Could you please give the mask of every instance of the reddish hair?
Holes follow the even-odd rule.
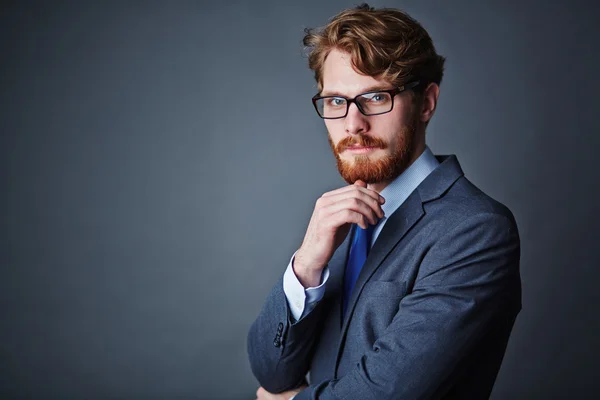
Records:
[[[352,9],[345,10],[333,17],[326,26],[315,29],[306,29],[303,43],[308,53],[308,65],[313,70],[319,91],[323,90],[322,73],[324,61],[333,48],[350,53],[353,66],[360,73],[390,82],[396,87],[413,80],[418,80],[422,83],[414,89],[417,93],[421,92],[429,83],[433,82],[439,85],[442,81],[445,58],[437,54],[429,34],[417,21],[401,10],[384,8],[376,10],[365,3]]]

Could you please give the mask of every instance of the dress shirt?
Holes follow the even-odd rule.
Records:
[[[381,191],[380,195],[384,197],[385,202],[381,207],[385,216],[379,220],[373,232],[371,246],[373,245],[387,220],[387,216],[392,215],[421,183],[439,164],[439,163],[427,145],[424,151],[408,168]],[[293,318],[297,321],[307,315],[323,297],[326,283],[329,277],[329,270],[327,266],[323,269],[320,286],[304,288],[293,271],[293,263],[296,251],[290,261],[283,277],[283,287]]]

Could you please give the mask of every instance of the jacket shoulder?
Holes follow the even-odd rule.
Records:
[[[446,226],[452,226],[479,215],[483,216],[488,215],[492,217],[503,216],[516,228],[516,221],[514,216],[510,209],[505,205],[484,192],[464,176],[460,176],[448,189],[443,195],[436,199],[430,201],[423,204],[426,214],[434,220],[443,221]]]

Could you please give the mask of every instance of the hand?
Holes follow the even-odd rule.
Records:
[[[256,394],[257,398],[256,400],[289,400],[293,396],[294,396],[307,387],[308,386],[304,385],[296,389],[284,392],[277,394],[273,394],[267,391],[261,387],[257,390]]]
[[[384,214],[381,205],[386,201],[375,190],[369,189],[364,181],[357,180],[354,184],[323,194],[317,201],[303,242],[295,257],[293,267],[296,275],[304,287],[318,286],[322,271],[333,255],[335,251],[345,239],[350,229],[352,223],[356,223],[365,230],[369,224],[376,225],[379,218],[383,218]]]

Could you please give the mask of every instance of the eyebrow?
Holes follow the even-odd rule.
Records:
[[[391,90],[395,88],[394,87],[390,88],[382,85],[377,85],[375,86],[366,88],[362,90],[359,94],[367,93],[377,91]],[[324,91],[319,95],[324,96],[337,96],[350,98],[352,97],[345,96],[345,95],[338,91]]]

